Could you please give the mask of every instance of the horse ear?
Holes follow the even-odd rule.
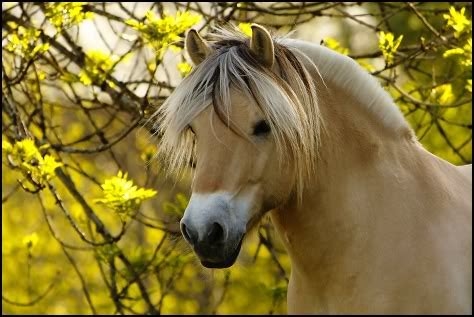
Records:
[[[185,42],[186,49],[192,61],[196,66],[202,62],[207,56],[209,56],[212,51],[211,47],[207,44],[205,40],[200,36],[196,30],[191,29],[187,34]]]
[[[252,32],[252,37],[250,43],[250,48],[260,62],[262,62],[265,66],[270,67],[274,64],[274,47],[272,39],[268,31],[263,27],[257,24],[253,23],[251,26]]]

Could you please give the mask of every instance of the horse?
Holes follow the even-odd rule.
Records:
[[[283,36],[277,37],[258,24],[251,24],[251,37],[225,27],[217,28],[205,39],[192,29],[187,32],[184,42],[185,48],[194,66],[193,71],[174,90],[154,115],[161,138],[159,146],[171,171],[181,171],[193,163],[192,193],[180,225],[183,237],[191,246],[203,266],[209,268],[226,268],[232,266],[238,257],[244,236],[268,213],[290,257],[291,271],[287,293],[287,313],[472,313],[472,165],[456,166],[428,152],[420,143],[399,109],[378,81],[351,59],[320,45]]]

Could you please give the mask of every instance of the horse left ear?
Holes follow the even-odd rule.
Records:
[[[257,24],[253,23],[251,26],[252,32],[252,37],[250,43],[250,48],[260,62],[262,62],[265,66],[270,67],[274,64],[274,47],[273,42],[271,36],[267,30],[263,27]]]
[[[185,43],[186,49],[192,61],[196,66],[202,62],[205,58],[211,54],[212,50],[205,40],[200,36],[196,30],[192,29],[186,35]]]

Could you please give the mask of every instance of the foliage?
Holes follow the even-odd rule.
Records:
[[[86,53],[86,59],[85,64],[83,68],[79,74],[79,81],[87,86],[96,83],[97,85],[101,85],[103,81],[107,79],[107,74],[114,68],[114,64],[120,59],[116,56],[111,56],[99,50],[91,50]],[[109,82],[112,86],[114,84]]]
[[[80,24],[84,20],[93,18],[93,13],[88,11],[84,11],[85,2],[73,2],[69,3],[47,3],[45,6],[45,14],[50,23],[55,26],[56,30],[60,32],[73,26]]]
[[[25,139],[11,144],[5,140],[2,141],[2,150],[9,159],[8,161],[11,168],[20,170],[30,181],[34,185],[41,187],[55,176],[54,172],[56,168],[64,165],[58,162],[50,155],[41,155],[40,151],[36,146],[33,139]],[[48,145],[40,147],[44,150]]]
[[[173,44],[180,39],[179,33],[180,35],[201,20],[201,15],[194,14],[187,11],[183,12],[177,12],[175,16],[163,14],[163,17],[157,17],[153,11],[147,11],[145,15],[145,19],[143,23],[133,19],[125,21],[127,25],[128,25],[139,32],[141,37],[145,43],[151,46],[156,52],[161,53],[164,49],[171,48],[179,51],[179,47]]]
[[[10,52],[20,57],[26,57],[30,59],[34,58],[38,55],[46,52],[49,48],[49,43],[42,43],[39,39],[40,31],[36,29],[22,26],[19,26],[14,22],[9,21],[9,25],[13,31],[7,37],[7,44],[5,45],[5,49]]]
[[[431,152],[455,164],[471,163],[472,157],[472,41],[471,3],[413,3],[391,2],[365,3],[287,2],[141,3],[64,3],[19,2],[2,4],[2,208],[2,311],[6,314],[169,314],[286,313],[286,291],[290,269],[289,259],[267,218],[247,237],[237,264],[229,269],[216,271],[204,270],[181,237],[179,223],[188,202],[191,174],[178,179],[166,175],[166,169],[156,157],[156,132],[146,121],[192,68],[187,53],[182,50],[184,32],[192,27],[204,34],[213,26],[230,22],[250,37],[252,21],[267,26],[277,35],[295,31],[293,36],[317,42],[352,58],[379,80],[394,99],[415,131],[418,138]]]

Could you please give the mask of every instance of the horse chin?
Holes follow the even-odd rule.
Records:
[[[217,269],[222,269],[231,267],[235,262],[240,252],[243,239],[243,236],[236,248],[226,259],[220,260],[207,260],[201,259],[201,263],[204,267],[208,268]]]

